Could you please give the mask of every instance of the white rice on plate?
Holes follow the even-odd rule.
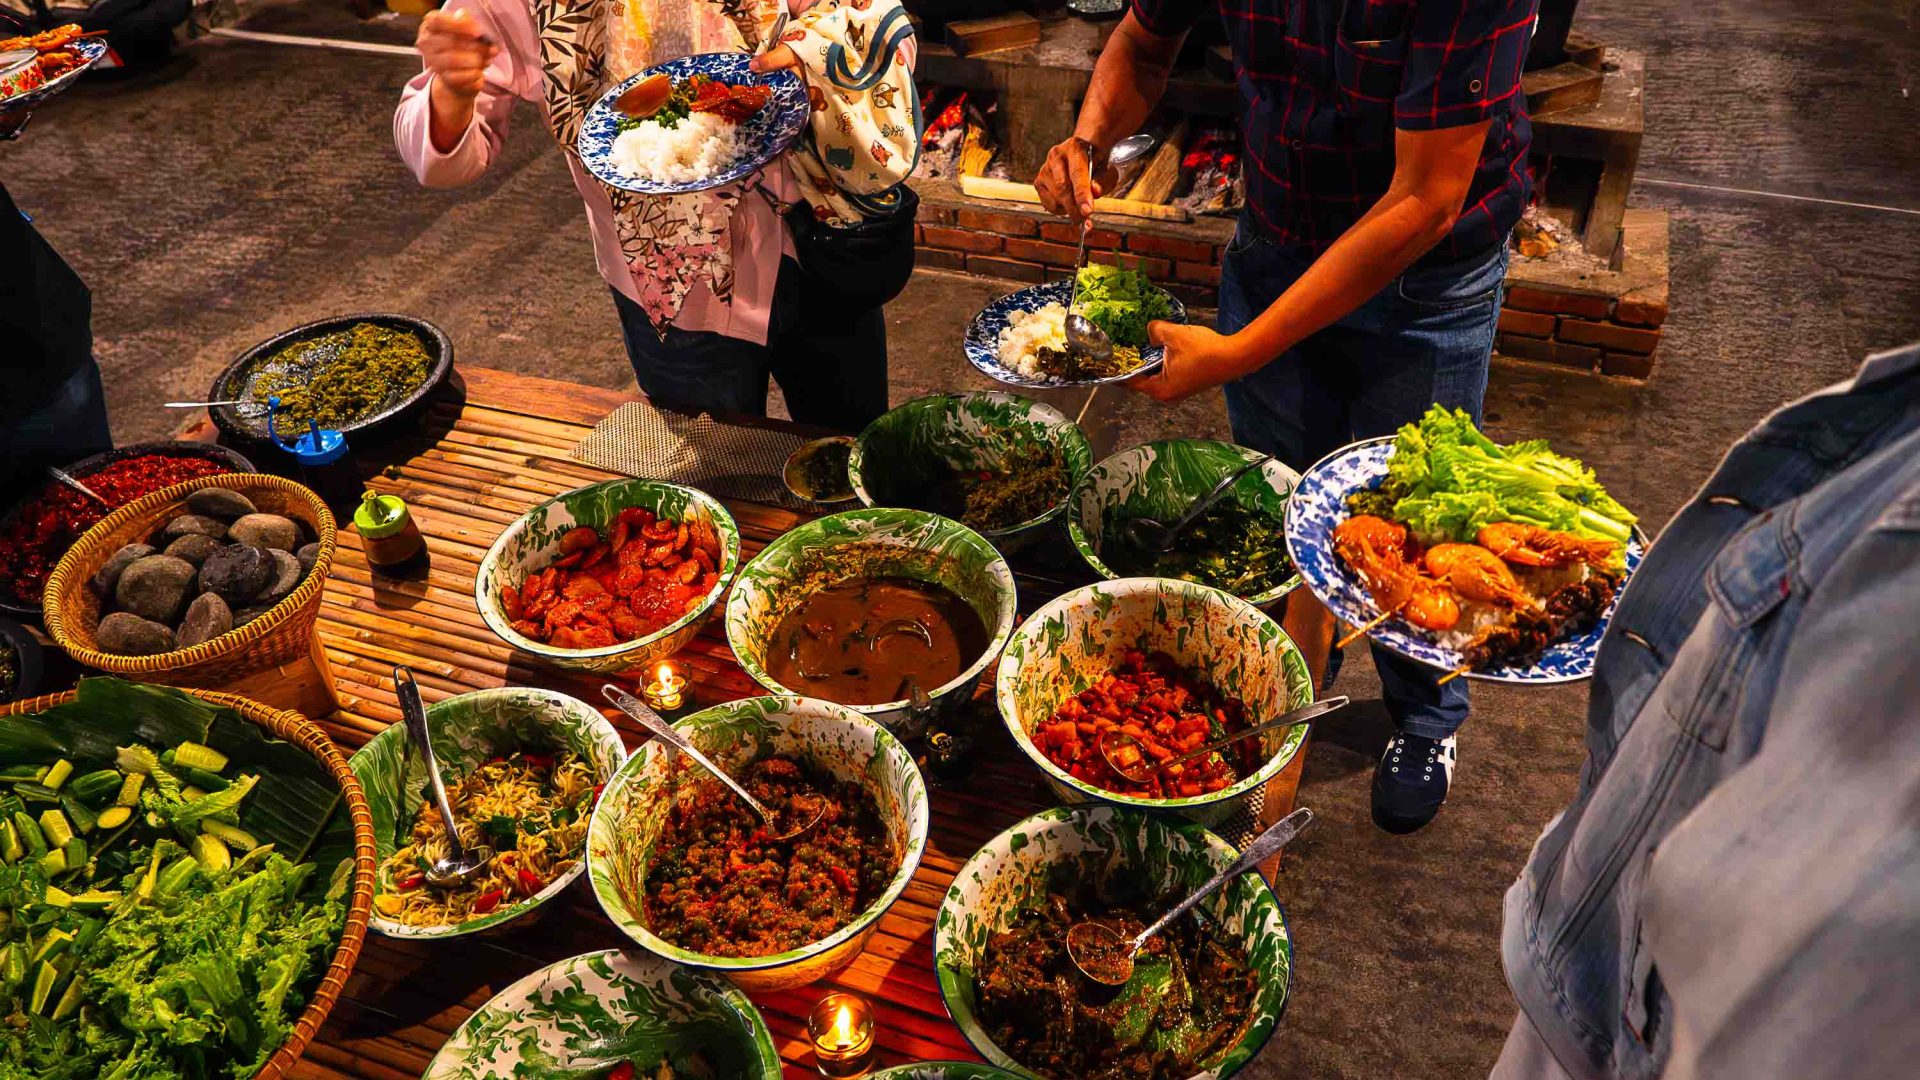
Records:
[[[1032,311],[1012,311],[1008,317],[1008,325],[999,335],[995,354],[1001,365],[1028,378],[1052,378],[1039,369],[1038,352],[1043,349],[1064,352],[1067,348],[1064,327],[1066,307],[1058,302],[1050,302]]]
[[[651,120],[619,134],[614,141],[612,155],[614,164],[629,175],[661,183],[686,183],[706,179],[726,169],[742,156],[743,150],[737,125],[715,114],[694,112],[684,117],[671,129]]]

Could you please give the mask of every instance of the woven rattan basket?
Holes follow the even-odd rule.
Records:
[[[152,493],[117,510],[87,531],[60,560],[49,579],[43,598],[45,624],[49,633],[79,664],[102,671],[167,685],[216,688],[264,669],[308,656],[335,545],[335,519],[316,494],[293,481],[266,474],[226,474],[194,479]],[[146,656],[126,656],[100,651],[94,633],[102,615],[100,601],[87,582],[121,546],[147,540],[155,530],[184,509],[187,494],[207,487],[225,487],[247,496],[259,510],[296,519],[307,525],[317,537],[320,552],[313,568],[290,595],[249,623],[209,641],[183,649]]]
[[[194,695],[210,704],[231,709],[274,736],[296,746],[320,760],[342,788],[354,831],[354,876],[344,930],[329,966],[295,1025],[293,1035],[268,1060],[252,1080],[277,1080],[287,1074],[320,1028],[340,994],[362,948],[371,911],[376,863],[373,820],[365,796],[344,755],[321,729],[299,713],[275,710],[246,698],[216,692],[194,691]],[[0,709],[0,715],[32,713],[72,701],[77,695],[72,691],[20,701]]]

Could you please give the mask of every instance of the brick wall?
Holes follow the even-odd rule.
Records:
[[[1645,286],[1616,297],[1601,289],[1585,290],[1551,288],[1517,283],[1510,277],[1498,326],[1495,351],[1504,356],[1550,363],[1621,377],[1644,379],[1651,374],[1668,309],[1666,282]]]

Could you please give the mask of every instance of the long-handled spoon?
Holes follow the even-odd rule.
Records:
[[[430,737],[425,712],[413,674],[410,669],[396,664],[392,673],[408,736],[424,757],[429,784],[447,836],[449,854],[428,867],[424,874],[426,883],[436,888],[449,889],[459,886],[485,869],[493,854],[484,848],[466,848],[460,840],[458,823],[453,814]]]
[[[111,509],[112,505],[96,492],[76,478],[56,467],[48,466],[46,471],[56,481],[92,499],[101,505]]]
[[[1152,517],[1144,516],[1126,519],[1121,526],[1134,546],[1151,553],[1164,553],[1172,550],[1182,532],[1222,498],[1241,477],[1272,460],[1272,454],[1261,454],[1226,475],[1207,493],[1193,502],[1173,525],[1169,526]]]
[[[650,708],[615,684],[603,685],[603,695],[613,704],[650,731],[653,735],[686,754],[729,788],[752,808],[763,822],[768,839],[787,840],[806,832],[820,820],[826,808],[825,801],[817,792],[800,795],[790,802],[788,815],[783,819],[703,754],[682,734],[660,717]]]
[[[1135,738],[1116,729],[1109,729],[1100,739],[1098,744],[1101,754],[1112,769],[1126,779],[1139,783],[1149,782],[1155,775],[1171,766],[1206,756],[1243,740],[1278,728],[1302,725],[1348,704],[1349,700],[1346,696],[1334,696],[1290,711],[1277,718],[1250,727],[1187,752],[1162,760],[1155,760],[1147,754]]]
[[[1233,863],[1216,874],[1198,889],[1135,937],[1126,939],[1108,925],[1095,921],[1082,921],[1069,928],[1066,940],[1070,957],[1083,974],[1097,982],[1112,986],[1124,985],[1132,977],[1135,956],[1145,943],[1205,898],[1242,873],[1254,868],[1281,850],[1314,818],[1311,809],[1300,807],[1258,836]]]
[[[1075,354],[1089,360],[1103,361],[1111,357],[1113,345],[1109,336],[1090,320],[1073,309],[1077,299],[1079,273],[1085,264],[1087,239],[1092,223],[1089,217],[1082,220],[1068,307],[1069,312],[1064,321],[1064,332],[1070,348]],[[1155,138],[1147,133],[1138,133],[1119,140],[1109,152],[1108,162],[1116,167],[1127,163],[1142,155],[1153,146]],[[1093,160],[1088,154],[1087,163],[1089,190],[1093,182]]]

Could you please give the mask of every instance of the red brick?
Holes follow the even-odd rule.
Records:
[[[961,228],[930,225],[922,227],[926,244],[935,247],[977,253],[996,253],[1002,250],[1003,241],[998,235]]]
[[[960,252],[922,247],[915,250],[915,267],[919,269],[938,269],[964,272],[966,268],[966,257]]]
[[[1614,317],[1618,322],[1651,327],[1661,327],[1668,316],[1668,301],[1666,285],[1637,291],[1622,297],[1616,306]]]
[[[1610,302],[1607,296],[1540,289],[1526,286],[1515,286],[1505,291],[1504,306],[1530,311],[1567,314],[1593,318],[1605,318],[1609,312]]]
[[[1045,268],[1041,264],[981,255],[970,255],[967,260],[967,268],[970,273],[1032,283],[1042,283],[1045,278]]]
[[[1559,336],[1563,341],[1600,346],[1612,351],[1648,354],[1654,351],[1660,340],[1660,330],[1628,327],[1613,323],[1592,322],[1575,319],[1560,319]]]
[[[1171,277],[1173,269],[1171,262],[1163,258],[1130,254],[1124,255],[1108,252],[1089,253],[1089,262],[1103,263],[1133,269],[1140,269],[1157,282]]]
[[[1012,258],[1053,265],[1070,267],[1074,264],[1078,250],[1072,246],[1009,237],[1005,242],[1005,254]]]
[[[924,226],[920,224],[915,224],[914,229],[914,241],[917,246],[924,244],[925,240],[924,233]]]
[[[1505,356],[1553,363],[1592,371],[1602,356],[1601,350],[1557,341],[1512,335],[1503,333],[1496,336],[1495,351]]]
[[[1152,255],[1164,256],[1170,259],[1197,262],[1209,262],[1213,260],[1213,245],[1209,242],[1162,236],[1148,233],[1131,233],[1127,238],[1127,247],[1129,251]]]
[[[1043,222],[1040,226],[1040,235],[1042,239],[1058,243],[1078,245],[1080,238],[1080,230],[1078,226],[1062,222]],[[1109,250],[1118,248],[1123,240],[1123,234],[1109,229],[1095,228],[1088,231],[1087,242],[1089,248]]]
[[[917,219],[923,224],[929,224],[952,225],[956,219],[956,209],[946,207],[928,207],[923,204],[917,215]]]
[[[1498,330],[1504,333],[1515,334],[1532,337],[1552,337],[1555,327],[1556,319],[1553,315],[1502,308],[1498,322]]]
[[[1602,373],[1607,375],[1642,380],[1650,378],[1655,360],[1652,356],[1609,352],[1603,357],[1601,367]]]
[[[1210,288],[1176,282],[1161,282],[1159,286],[1191,309],[1195,307],[1208,308],[1217,308],[1217,292]]]
[[[1180,262],[1175,265],[1175,276],[1176,280],[1216,287],[1220,284],[1221,269],[1216,265],[1206,263]]]
[[[1007,213],[1001,213],[965,208],[961,208],[957,215],[957,224],[962,227],[1000,235],[1006,237],[1034,237],[1038,235],[1039,222],[1035,219]]]

